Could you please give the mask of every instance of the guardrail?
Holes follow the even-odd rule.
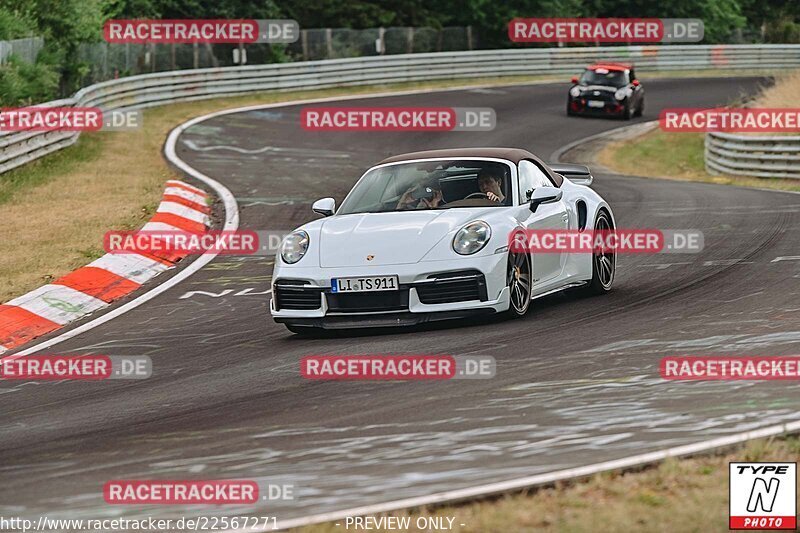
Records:
[[[316,61],[307,62],[166,72],[134,76],[100,83],[81,89],[73,98],[41,105],[95,106],[105,110],[149,107],[171,103],[265,91],[285,91],[433,80],[576,73],[589,62],[600,60],[626,61],[635,63],[639,73],[664,71],[733,69],[746,71],[800,67],[800,45],[687,45],[653,46],[636,46],[567,48],[540,48],[413,54]],[[66,132],[14,132],[0,135],[0,174],[76,142],[79,134]]]
[[[800,136],[747,136],[716,132],[708,132],[705,137],[705,162],[707,171],[712,174],[724,174],[779,178],[791,178],[800,179]]]

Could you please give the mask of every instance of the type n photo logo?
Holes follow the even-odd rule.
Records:
[[[779,462],[773,463],[761,462],[755,463],[733,462],[729,464],[729,529],[796,530],[796,476],[797,464],[793,462]]]

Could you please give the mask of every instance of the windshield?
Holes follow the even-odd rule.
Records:
[[[579,81],[580,85],[597,85],[619,87],[627,86],[627,76],[624,71],[601,69],[596,69],[594,70],[586,70],[581,77]]]
[[[424,161],[391,165],[372,170],[363,177],[344,201],[337,214],[370,213],[415,210],[444,209],[462,207],[486,207],[511,205],[511,183],[509,165],[492,161],[470,160],[446,160],[442,161]]]

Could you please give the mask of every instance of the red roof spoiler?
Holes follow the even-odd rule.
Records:
[[[619,63],[609,62],[600,62],[588,66],[587,69],[594,70],[600,68],[610,70],[628,70],[634,67],[632,64]]]

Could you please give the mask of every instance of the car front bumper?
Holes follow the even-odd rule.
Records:
[[[303,267],[277,265],[273,277],[273,295],[270,301],[270,312],[276,322],[292,325],[331,328],[402,326],[443,319],[458,318],[506,311],[509,306],[509,295],[506,283],[507,253],[498,253],[479,257],[462,258],[457,261],[428,261],[410,264],[337,268]],[[347,308],[343,308],[342,293],[334,294],[331,290],[331,279],[343,277],[378,276],[383,275],[398,275],[400,291],[349,294]],[[319,306],[305,309],[289,308],[280,302],[287,286],[291,290],[304,293],[305,306]],[[431,300],[450,299],[461,290],[470,292],[458,283],[465,283],[472,289],[473,280],[477,285],[479,297],[431,304]],[[370,309],[357,303],[363,294],[369,295],[363,300],[370,300]]]
[[[587,102],[591,98],[579,97],[577,98],[570,98],[568,105],[571,112],[575,114],[599,116],[614,116],[624,114],[625,110],[626,100],[621,101],[613,100],[602,100],[604,103],[603,107],[590,107]]]

